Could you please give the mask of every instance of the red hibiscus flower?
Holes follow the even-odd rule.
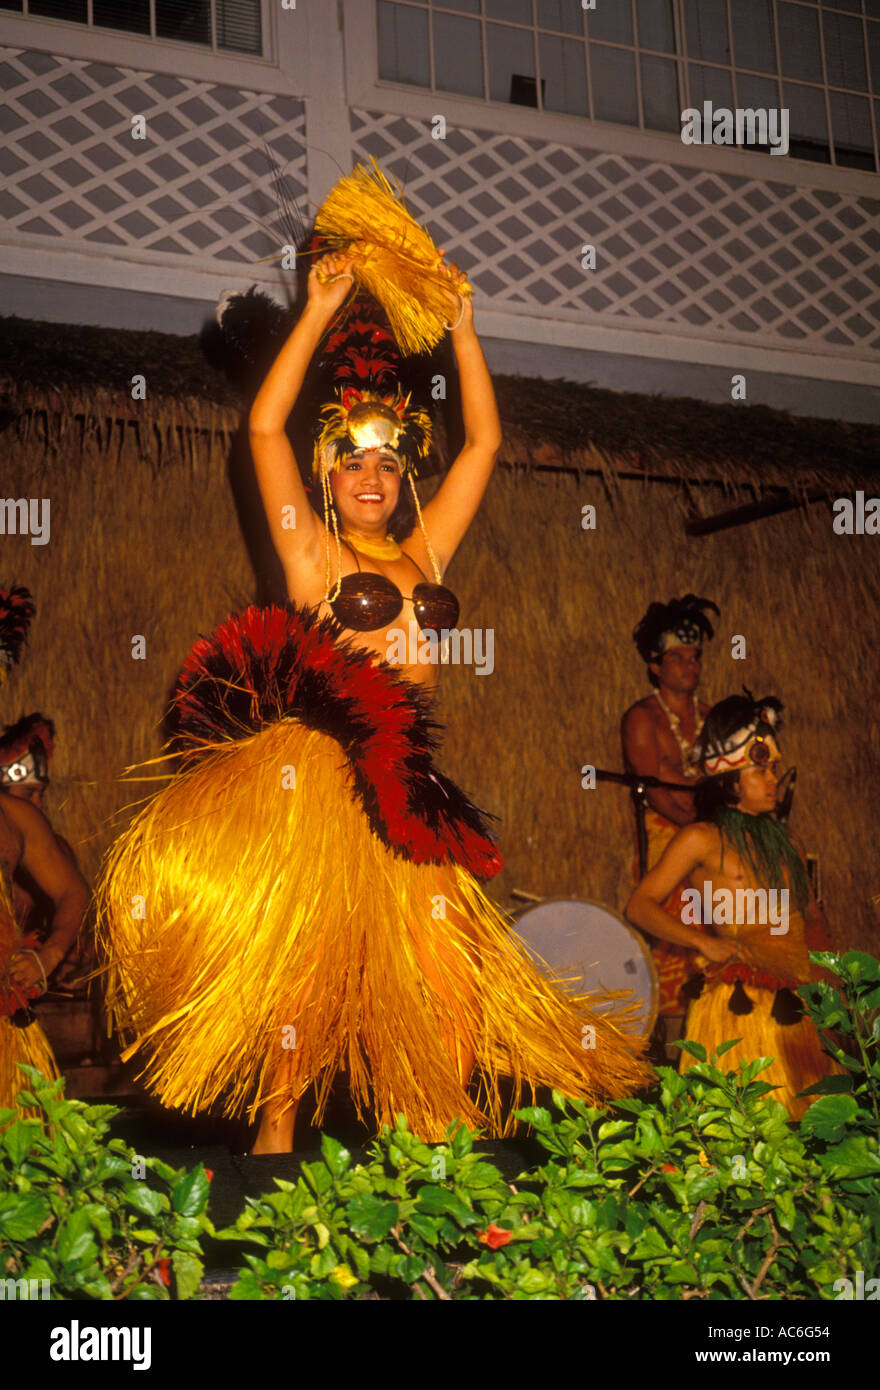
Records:
[[[204,1169],[207,1180],[211,1182],[214,1176],[213,1170],[206,1168]]]
[[[494,1223],[490,1223],[486,1231],[478,1233],[478,1239],[492,1249],[496,1250],[508,1244],[512,1239],[512,1233],[508,1230],[497,1227]]]
[[[674,1173],[678,1172],[676,1165],[666,1164],[661,1165],[662,1171],[669,1173]]]
[[[159,1274],[166,1288],[171,1286],[170,1258],[163,1258],[158,1261]]]

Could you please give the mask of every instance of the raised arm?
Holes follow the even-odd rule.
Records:
[[[662,940],[697,949],[710,960],[723,961],[739,953],[736,941],[713,938],[690,925],[683,924],[660,906],[704,859],[711,846],[711,831],[700,822],[682,828],[673,838],[657,865],[641,881],[627,904],[626,915],[636,926]]]
[[[441,567],[445,569],[455,552],[477,511],[487,488],[502,441],[501,426],[491,378],[474,326],[472,299],[456,296],[455,314],[462,317],[451,333],[453,348],[460,379],[465,443],[436,494],[424,509],[426,528]],[[465,277],[455,267],[448,266],[452,282]]]
[[[309,274],[307,306],[271,367],[255,399],[249,415],[250,446],[256,474],[272,538],[289,581],[299,570],[316,568],[322,560],[322,525],[311,506],[294,453],[284,428],[300,392],[309,363],[333,317],[351,289],[350,257],[327,255],[314,264]],[[291,526],[286,508],[294,507],[295,525]],[[318,275],[333,276],[333,280],[322,282]]]

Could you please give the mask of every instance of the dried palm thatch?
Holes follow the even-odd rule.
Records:
[[[877,430],[800,421],[769,411],[623,397],[565,384],[499,381],[506,436],[502,467],[451,572],[466,624],[494,631],[494,673],[478,677],[472,667],[449,667],[441,683],[440,714],[449,727],[444,765],[480,803],[497,814],[508,867],[494,889],[588,897],[621,909],[629,893],[634,847],[628,799],[618,788],[581,789],[581,766],[621,767],[617,727],[623,710],[648,688],[629,633],[650,600],[690,590],[712,596],[723,610],[717,638],[707,654],[704,690],[714,700],[741,688],[777,691],[789,709],[783,752],[801,771],[791,825],[821,858],[824,897],[839,942],[877,950],[880,866],[874,845],[880,742],[872,708],[876,684],[876,617],[880,600],[880,542],[872,536],[835,537],[827,501],[712,537],[685,538],[682,520],[695,505],[704,515],[782,485],[838,495],[870,477],[880,454]],[[193,355],[175,360],[169,338],[154,371],[174,378],[173,390],[162,399],[136,340],[161,335],[116,334],[111,363],[102,349],[100,392],[89,378],[101,331],[53,330],[54,353],[24,349],[35,325],[16,330],[22,370],[0,372],[0,399],[5,401],[4,495],[52,498],[52,540],[40,548],[23,536],[4,537],[2,578],[30,586],[38,604],[29,653],[2,695],[1,715],[7,722],[36,707],[56,721],[52,817],[92,876],[113,834],[113,817],[155,785],[120,783],[122,768],[158,755],[167,694],[194,637],[255,596],[269,597],[270,551],[265,538],[254,539],[253,500],[247,497],[232,442],[240,417],[234,395]],[[149,375],[148,401],[132,402],[129,381],[139,371]],[[746,637],[747,659],[732,660],[730,637]],[[582,506],[597,507],[597,529],[581,529]],[[146,642],[145,660],[132,659],[132,641],[139,634]]]

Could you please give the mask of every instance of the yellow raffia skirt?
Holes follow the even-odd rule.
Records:
[[[58,1074],[53,1053],[47,1037],[36,1021],[25,1028],[14,1027],[8,1018],[0,1018],[0,1109],[19,1108],[23,1117],[34,1116],[38,1113],[30,1107],[18,1107],[17,1096],[19,1091],[31,1087],[30,1079],[21,1071],[18,1064],[22,1063],[39,1069],[50,1080],[55,1079]]]
[[[753,1006],[750,1013],[731,1012],[732,985],[716,978],[689,1007],[683,1036],[704,1046],[709,1054],[724,1040],[742,1039],[720,1059],[721,1070],[737,1070],[740,1064],[761,1057],[774,1058],[772,1064],[755,1078],[778,1088],[768,1095],[785,1106],[793,1120],[799,1120],[816,1097],[797,1098],[799,1093],[824,1077],[844,1070],[823,1048],[819,1033],[806,1012],[797,1023],[782,1023],[773,1017],[775,990],[741,980],[738,988]],[[766,971],[790,978],[793,986],[814,977],[807,950],[802,914],[792,912],[786,934],[775,938],[761,925],[728,927],[722,934],[748,940],[751,960]],[[693,1057],[683,1052],[679,1068],[686,1071],[693,1063]]]
[[[527,960],[505,920],[470,873],[455,863],[413,863],[376,834],[354,790],[352,766],[338,739],[289,717],[252,734],[218,741],[168,782],[112,849],[99,891],[99,941],[107,959],[107,1003],[110,1016],[143,1064],[142,1077],[163,1104],[194,1113],[220,1105],[226,1115],[254,1114],[265,1102],[292,1103],[314,1084],[320,1119],[336,1074],[344,1069],[359,1114],[370,1109],[379,1123],[392,1123],[400,1112],[423,1138],[438,1140],[455,1118],[502,1135],[514,1127],[508,1111],[538,1084],[591,1100],[622,1096],[649,1082],[653,1072],[637,1058],[643,1044],[553,985]],[[502,1101],[501,1077],[514,1083],[510,1106]],[[238,699],[244,676],[228,685]]]
[[[0,1109],[18,1109],[17,1095],[20,1090],[30,1088],[30,1081],[20,1069],[20,1063],[36,1067],[51,1081],[58,1076],[53,1053],[47,1037],[36,1021],[23,1028],[15,1026],[7,1016],[0,1016]],[[7,963],[20,941],[21,933],[12,913],[11,899],[4,876],[0,872],[0,993],[4,993],[4,980]],[[19,1112],[25,1117],[38,1114],[32,1108],[26,1107]]]

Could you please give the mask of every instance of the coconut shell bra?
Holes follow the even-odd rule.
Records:
[[[460,610],[456,596],[445,586],[425,580],[415,586],[411,596],[404,596],[392,580],[378,573],[362,571],[356,550],[349,545],[358,567],[358,572],[341,577],[338,595],[328,602],[337,620],[350,630],[362,632],[378,630],[386,626],[401,614],[405,598],[411,598],[417,623],[422,630],[431,631],[455,629]]]

